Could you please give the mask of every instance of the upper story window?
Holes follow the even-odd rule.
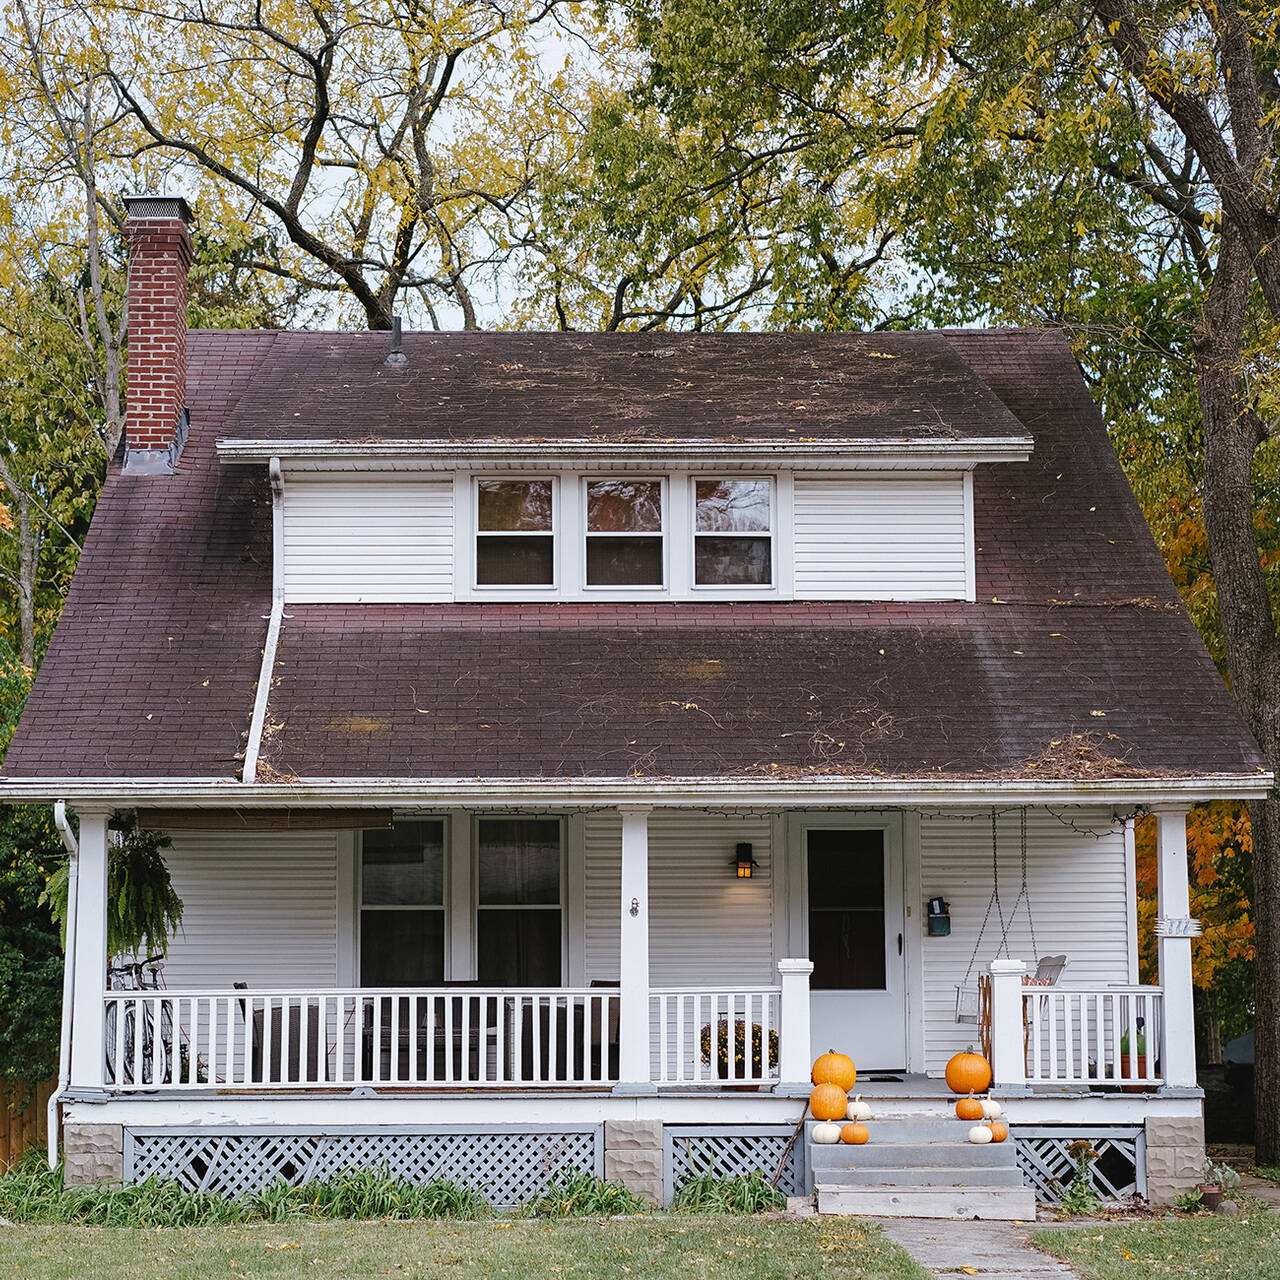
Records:
[[[773,545],[772,484],[767,478],[699,479],[695,481],[694,544],[694,580],[696,586],[769,586],[773,580]]]
[[[552,480],[479,479],[476,483],[477,522],[475,571],[477,586],[553,586],[555,582],[554,490]]]
[[[586,481],[585,581],[588,587],[608,587],[663,586],[665,577],[663,481],[602,478]]]

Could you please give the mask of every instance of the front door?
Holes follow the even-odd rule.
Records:
[[[906,1064],[906,1024],[903,869],[900,844],[884,827],[810,828],[804,832],[807,897],[808,954],[814,965],[811,984],[812,1056],[831,1049],[851,1055],[859,1071],[904,1071]]]

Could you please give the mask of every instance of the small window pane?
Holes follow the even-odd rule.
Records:
[[[701,535],[695,538],[695,582],[700,585],[767,585],[771,583],[771,539],[767,537],[739,538]]]
[[[885,918],[883,910],[811,910],[809,925],[809,957],[814,966],[809,985],[816,990],[884,990],[886,985]]]
[[[553,537],[525,536],[510,537],[486,535],[477,538],[476,582],[481,586],[554,585],[554,541]]]
[[[478,529],[482,531],[552,531],[552,481],[479,480],[478,485]]]
[[[443,823],[436,821],[421,822],[396,822],[391,829],[365,831],[362,837],[362,902],[366,905],[440,905],[443,901]]]
[[[735,480],[698,480],[695,486],[696,505],[694,529],[698,532],[758,532],[770,530],[770,481],[762,478]]]
[[[558,904],[560,900],[560,823],[554,820],[518,819],[514,820],[483,820],[479,822],[477,847],[478,901],[482,904]]]
[[[558,987],[561,982],[561,910],[505,910],[483,909],[477,912],[477,969],[479,981],[487,985],[526,987]]]
[[[656,481],[596,480],[587,483],[587,532],[627,533],[632,532],[662,532],[661,482]]]
[[[815,906],[830,909],[846,908],[879,909],[884,906],[884,838],[882,832],[875,830],[811,830],[808,834],[808,869],[810,885],[821,887],[820,902],[814,897]]]
[[[360,984],[366,987],[420,986],[438,984],[443,981],[443,911],[406,910],[402,911],[367,911],[361,913]]]
[[[663,585],[663,543],[660,537],[625,537],[588,537],[586,547],[586,564],[587,586],[626,585],[630,586]]]

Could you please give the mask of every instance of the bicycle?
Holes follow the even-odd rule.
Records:
[[[105,1021],[106,1060],[109,1079],[116,1085],[157,1084],[170,1080],[174,1044],[172,1010],[169,999],[154,1001],[132,1001],[124,1004],[123,1023],[117,1035],[121,1004],[114,1000],[108,1005]],[[143,960],[128,961],[108,968],[108,991],[162,991],[163,956],[155,955]],[[122,1055],[117,1071],[117,1050]],[[139,1007],[142,1012],[140,1027],[137,1012]]]

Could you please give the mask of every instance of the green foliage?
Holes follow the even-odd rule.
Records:
[[[167,835],[139,827],[133,812],[118,812],[111,821],[117,837],[109,844],[108,873],[108,952],[111,957],[164,954],[171,938],[181,924],[184,905],[174,889],[163,854],[173,843]],[[65,861],[50,877],[45,898],[60,929],[65,933],[68,892],[68,873]]]
[[[1175,1195],[1173,1202],[1174,1207],[1179,1213],[1190,1214],[1201,1213],[1204,1209],[1203,1195],[1199,1189],[1194,1188]]]
[[[754,1214],[785,1209],[786,1198],[757,1170],[746,1176],[722,1177],[710,1169],[705,1173],[686,1177],[676,1189],[672,1207],[677,1210],[698,1213]]]
[[[39,904],[47,875],[64,855],[49,807],[0,807],[0,1078],[9,1084],[36,1085],[53,1075],[57,1066],[63,966],[59,936],[47,909]]]
[[[387,1169],[349,1171],[330,1179],[294,1187],[279,1181],[250,1196],[232,1200],[207,1193],[188,1192],[177,1184],[151,1180],[135,1186],[64,1187],[61,1167],[52,1171],[38,1154],[32,1151],[7,1173],[0,1176],[0,1216],[21,1223],[81,1223],[104,1227],[168,1228],[262,1221],[279,1222],[300,1219],[367,1219],[480,1218],[488,1210],[478,1193],[445,1180],[420,1185],[392,1176]]]
[[[536,1216],[557,1217],[609,1217],[647,1212],[647,1206],[643,1200],[618,1183],[606,1181],[586,1172],[561,1169],[552,1174],[547,1190],[532,1203],[531,1210]]]
[[[1242,1182],[1242,1178],[1238,1171],[1228,1164],[1206,1160],[1202,1168],[1201,1179],[1204,1184],[1221,1186],[1224,1192],[1230,1192],[1239,1188]]]
[[[1059,1206],[1060,1212],[1066,1216],[1090,1215],[1096,1212],[1100,1206],[1100,1201],[1092,1182],[1091,1167],[1098,1153],[1087,1140],[1080,1140],[1069,1144],[1068,1151],[1075,1163],[1075,1177],[1064,1193]]]

